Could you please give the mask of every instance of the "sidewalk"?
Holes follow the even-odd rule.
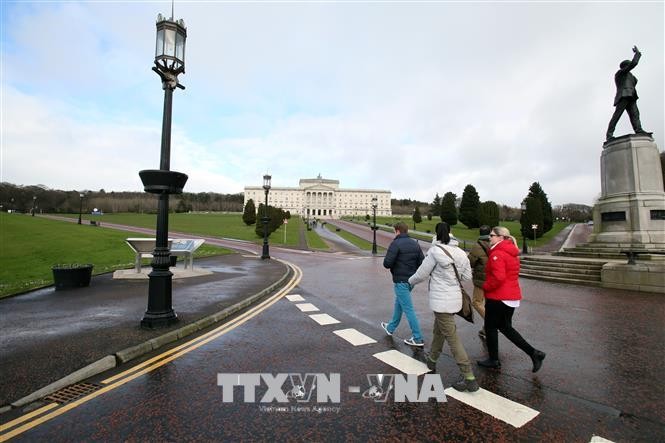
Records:
[[[263,260],[239,254],[221,256],[196,260],[194,266],[212,271],[211,275],[173,280],[173,307],[180,321],[168,328],[152,331],[140,329],[139,323],[147,307],[148,280],[113,280],[111,273],[93,277],[90,287],[55,292],[52,286],[21,295],[0,300],[0,354],[2,361],[0,365],[0,409],[84,367],[109,356],[114,356],[119,363],[149,351],[153,347],[140,345],[171,332],[170,337],[184,336],[185,331],[173,332],[241,302],[256,294],[275,290],[286,282],[289,270],[283,263],[275,260]]]

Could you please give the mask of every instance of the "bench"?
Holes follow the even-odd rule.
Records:
[[[657,250],[622,250],[621,253],[627,255],[628,260],[627,264],[632,265],[636,264],[635,260],[636,260],[638,255],[642,254],[646,254],[665,255],[665,251]]]
[[[202,239],[168,239],[168,247],[172,256],[185,256],[185,270],[188,266],[193,269],[193,252],[197,249],[206,241]],[[135,269],[137,273],[141,273],[141,259],[144,257],[149,258],[153,257],[152,252],[155,250],[156,238],[127,238],[126,242],[135,254]]]

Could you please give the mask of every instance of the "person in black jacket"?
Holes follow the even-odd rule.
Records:
[[[408,280],[416,271],[424,259],[424,255],[417,241],[408,236],[408,226],[403,222],[398,222],[394,228],[397,235],[389,247],[383,262],[384,267],[390,269],[394,285],[395,299],[393,316],[390,323],[381,323],[382,327],[388,335],[392,335],[399,324],[403,313],[405,314],[412,332],[412,337],[404,340],[406,344],[418,347],[423,347],[424,343],[418,320],[416,316],[411,297],[411,287]]]

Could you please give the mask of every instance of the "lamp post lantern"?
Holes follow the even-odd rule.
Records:
[[[269,251],[268,236],[268,224],[270,220],[268,213],[268,196],[271,186],[271,176],[266,173],[263,177],[263,188],[265,192],[265,196],[264,215],[262,218],[262,222],[264,227],[264,233],[262,254],[261,259],[270,259]]]
[[[373,233],[372,254],[375,255],[377,254],[376,233],[377,228],[376,223],[376,213],[378,205],[378,200],[376,196],[373,196],[371,200],[371,204],[373,211],[373,228],[372,226]]]
[[[169,194],[181,194],[188,177],[186,174],[170,170],[172,100],[174,88],[186,89],[178,81],[178,75],[185,72],[185,44],[187,32],[184,21],[165,18],[159,13],[156,24],[156,46],[153,71],[159,75],[164,93],[164,98],[160,160],[160,168],[156,170],[143,170],[139,172],[145,191],[159,195],[156,231],[156,241],[151,264],[153,270],[149,275],[148,307],[141,322],[141,327],[151,329],[169,326],[179,320],[172,306],[172,274],[169,269],[170,263],[170,251],[168,245],[168,222]]]
[[[527,238],[522,229],[523,244],[522,253],[525,255],[529,254],[528,253]],[[524,220],[526,212],[526,204],[524,201],[521,203],[522,219]]]
[[[33,203],[32,210],[32,214],[33,218],[35,216],[36,206],[37,196],[33,196]]]
[[[78,223],[79,225],[82,224],[82,205],[83,199],[85,196],[85,194],[81,193],[79,194],[80,200],[80,208],[79,212]]]
[[[534,249],[536,245],[536,232],[538,228],[538,225],[536,224],[532,224],[532,226],[531,226],[534,233]]]

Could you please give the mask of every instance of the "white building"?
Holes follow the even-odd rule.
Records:
[[[372,215],[372,198],[377,196],[377,216],[391,216],[391,192],[387,190],[357,189],[340,189],[338,180],[324,179],[320,175],[315,179],[300,179],[298,187],[271,187],[268,197],[268,205],[280,208],[294,215],[301,215],[306,217],[327,218],[338,218],[344,216],[359,216]],[[265,190],[260,186],[246,186],[244,190],[244,207],[249,199],[253,199],[258,211],[258,205],[265,202]]]

